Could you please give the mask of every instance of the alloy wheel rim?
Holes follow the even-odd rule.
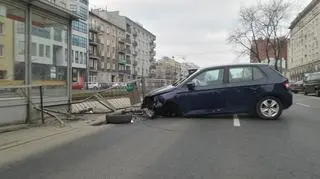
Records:
[[[277,116],[280,110],[280,108],[279,104],[276,100],[272,99],[267,99],[263,101],[260,105],[260,110],[263,116],[264,115],[266,117],[271,118]]]

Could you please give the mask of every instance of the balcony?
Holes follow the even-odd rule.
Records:
[[[131,49],[130,48],[126,48],[126,54],[131,54]]]
[[[121,45],[118,49],[118,52],[121,53],[125,54],[126,52],[126,48],[125,47],[121,47]]]
[[[157,53],[153,50],[150,51],[150,56],[154,57],[156,54]]]
[[[125,40],[126,43],[131,44],[131,39],[127,37]]]
[[[127,25],[126,30],[130,35],[132,31],[130,26]]]
[[[156,43],[155,42],[151,42],[150,45],[150,46],[153,50],[156,46]]]
[[[137,31],[134,31],[133,34],[134,37],[137,37],[138,33],[137,35]]]
[[[133,46],[137,46],[138,45],[136,40],[133,41]]]
[[[126,60],[127,65],[130,65],[131,64],[131,60],[132,59],[128,58]]]
[[[117,72],[124,74],[131,74],[131,70],[130,69],[128,70],[120,70]]]
[[[98,33],[99,29],[98,31],[98,26],[90,24],[89,25],[89,31],[93,32]]]
[[[89,39],[89,44],[92,45],[97,46],[98,45],[98,41],[95,39]]]
[[[134,51],[132,55],[135,56],[137,56],[137,54],[138,56],[137,51]]]
[[[123,38],[118,38],[118,42],[121,43],[125,43],[127,41]]]
[[[126,65],[127,61],[126,60],[121,58],[121,60],[119,57],[118,62],[119,64]]]
[[[96,54],[98,53],[89,53],[89,58],[98,59],[100,59],[98,55]]]

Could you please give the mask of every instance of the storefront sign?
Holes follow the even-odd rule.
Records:
[[[55,79],[56,77],[56,67],[51,67],[51,71],[50,69],[51,73],[51,76],[50,74],[51,79]]]
[[[6,17],[6,7],[2,5],[0,5],[0,16],[2,16]]]

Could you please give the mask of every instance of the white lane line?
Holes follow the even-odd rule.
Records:
[[[237,115],[235,114],[234,113],[233,119],[233,123],[234,127],[240,127],[240,121]]]
[[[310,108],[311,106],[301,103],[295,103],[298,105]]]

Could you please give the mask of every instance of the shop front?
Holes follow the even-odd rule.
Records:
[[[14,98],[8,95],[0,94],[1,101],[0,106],[0,113],[5,115],[0,117],[0,124],[14,121],[5,121],[12,119],[30,121],[34,112],[32,108],[39,103],[39,91],[36,86],[43,85],[44,90],[43,94],[45,105],[64,103],[66,104],[71,101],[72,63],[69,59],[71,59],[71,41],[71,30],[72,20],[77,20],[79,17],[70,11],[57,6],[49,1],[19,0],[0,0],[0,59],[1,63],[0,68],[0,89],[15,88],[22,85],[26,92],[24,96],[14,96]],[[9,111],[14,111],[11,113],[6,113],[2,110]]]

